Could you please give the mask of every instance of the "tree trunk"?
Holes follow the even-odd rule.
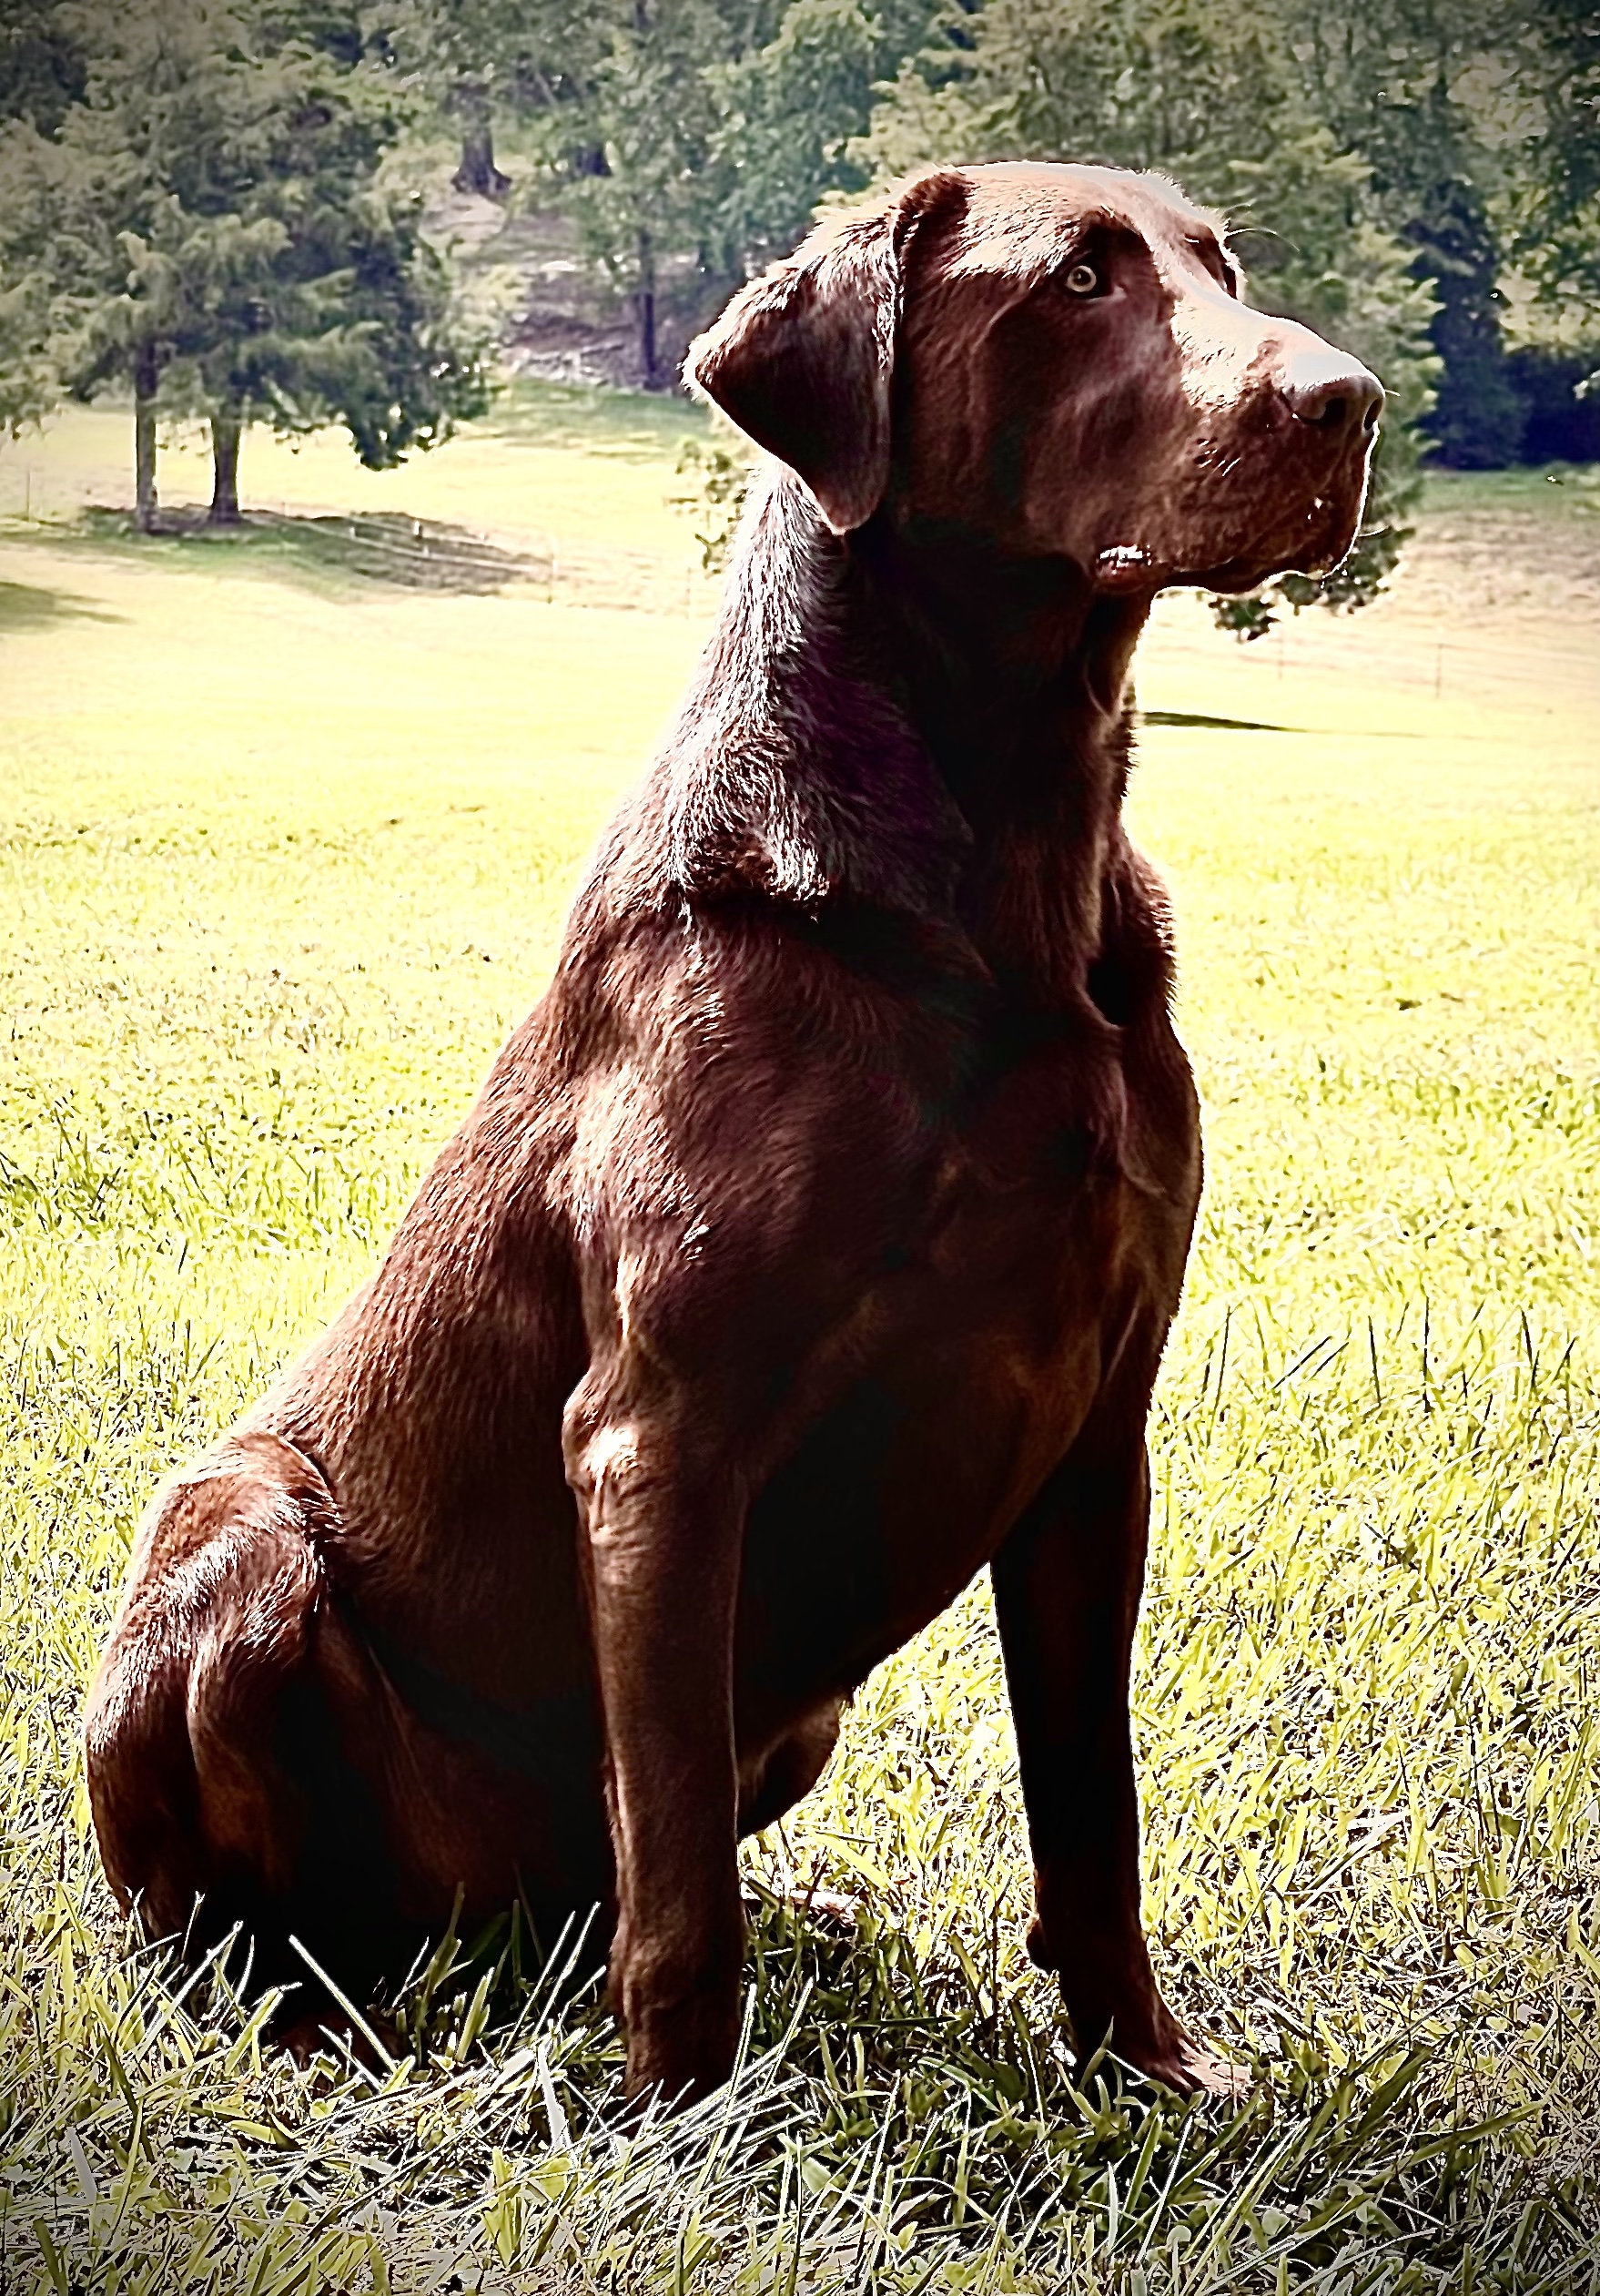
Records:
[[[511,188],[511,179],[496,166],[493,154],[491,107],[486,87],[470,84],[457,89],[457,104],[463,118],[461,164],[451,179],[455,189],[497,201],[504,198]]]
[[[642,381],[646,389],[653,388],[657,380],[656,310],[656,279],[653,245],[649,233],[642,230],[638,235],[637,249],[640,285],[635,300],[639,330],[639,350]]]
[[[241,524],[238,486],[238,467],[243,424],[236,412],[215,411],[210,418],[214,469],[213,493],[207,523],[217,528]]]
[[[134,364],[136,480],[136,526],[143,533],[154,533],[157,521],[156,410],[156,399],[159,378],[159,363],[156,344],[147,340],[137,347]]]

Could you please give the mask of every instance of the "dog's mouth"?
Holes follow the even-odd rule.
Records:
[[[1274,453],[1219,481],[1213,475],[1177,491],[1166,503],[1150,503],[1131,534],[1125,533],[1098,550],[1092,561],[1092,584],[1102,595],[1152,594],[1165,587],[1196,586],[1225,593],[1246,591],[1283,572],[1324,575],[1342,564],[1354,545],[1366,500],[1372,437],[1367,433],[1352,452],[1310,472]]]
[[[1315,577],[1331,574],[1349,556],[1360,530],[1366,493],[1364,474],[1357,487],[1316,493],[1300,516],[1252,547],[1241,552],[1203,575],[1206,586],[1223,592],[1249,589],[1275,574],[1291,572]]]
[[[1123,593],[1156,586],[1161,576],[1152,554],[1140,544],[1120,543],[1101,550],[1095,564],[1095,581],[1100,590],[1114,593]]]
[[[1260,507],[1267,514],[1251,518],[1243,504],[1227,522],[1197,518],[1196,524],[1211,523],[1210,534],[1192,544],[1160,547],[1151,541],[1120,540],[1099,551],[1093,566],[1096,589],[1107,594],[1150,593],[1170,586],[1195,586],[1223,593],[1246,592],[1278,574],[1291,572],[1315,576],[1331,573],[1348,557],[1360,530],[1366,496],[1366,456],[1352,472],[1341,472],[1306,493],[1277,492]]]

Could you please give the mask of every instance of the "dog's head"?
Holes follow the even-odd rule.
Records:
[[[835,533],[856,529],[882,508],[906,531],[1028,556],[1065,555],[1101,591],[1148,592],[1174,584],[1246,589],[1276,571],[1328,569],[1348,552],[1359,524],[1382,390],[1370,371],[1302,326],[1249,308],[1219,223],[1162,178],[1109,169],[1019,164],[934,172],[908,182],[876,208],[827,218],[790,259],[743,290],[690,352],[689,379],[752,438],[798,472]]]

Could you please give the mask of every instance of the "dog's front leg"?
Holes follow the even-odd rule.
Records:
[[[1028,1942],[1035,1957],[1057,1972],[1081,2052],[1091,2052],[1108,2037],[1122,2059],[1177,2089],[1226,2091],[1233,2086],[1233,2070],[1192,2040],[1168,2008],[1151,1968],[1139,1915],[1139,1829],[1129,1703],[1132,1643],[1144,1577],[1149,1501],[1142,1397],[1138,1409],[1097,1415],[994,1559],[992,1572],[1036,1869],[1037,1916]]]
[[[658,1400],[646,1408],[615,1395],[593,1399],[580,1389],[567,1418],[568,1473],[583,1517],[594,1643],[607,1736],[619,1915],[611,1959],[611,1996],[626,2029],[628,2094],[658,2088],[665,2098],[703,2096],[728,2077],[736,2046],[743,1924],[736,1877],[736,1777],[732,1702],[733,1636],[745,1497],[733,1474],[684,1433],[685,1414]]]

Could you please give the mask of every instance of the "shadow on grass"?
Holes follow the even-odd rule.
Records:
[[[462,526],[394,513],[297,514],[252,509],[234,527],[212,527],[202,511],[165,513],[155,533],[141,533],[127,512],[91,506],[65,526],[53,523],[32,530],[27,538],[59,545],[62,538],[112,553],[124,561],[231,574],[255,572],[326,592],[354,594],[377,587],[442,594],[484,594],[499,591],[513,581],[545,579],[549,570],[543,561],[505,548]]]
[[[1300,733],[1308,729],[1265,721],[1252,721],[1196,713],[1149,710],[1140,713],[1141,723],[1149,726],[1191,729],[1238,731],[1265,731],[1278,733]]]
[[[1346,729],[1332,726],[1320,726],[1251,720],[1194,713],[1150,710],[1139,712],[1139,724],[1149,726],[1235,732],[1265,732],[1328,738],[1342,736]],[[1368,726],[1361,737],[1365,739],[1417,740],[1425,737],[1415,729]],[[1489,737],[1463,737],[1481,739]]]
[[[66,620],[84,620],[108,623],[123,621],[123,616],[69,592],[50,585],[0,582],[0,638],[8,634],[34,632]]]

